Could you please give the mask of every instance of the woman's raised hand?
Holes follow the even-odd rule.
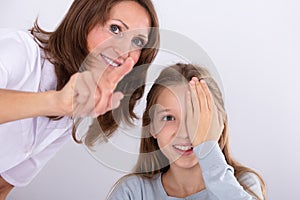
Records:
[[[82,65],[83,70],[73,75],[72,76],[69,81],[62,90],[58,92],[57,96],[59,100],[58,102],[60,105],[63,112],[62,115],[66,115],[76,117],[82,117],[89,116],[96,117],[116,108],[120,105],[120,101],[121,101],[124,95],[120,92],[114,92],[115,89],[118,83],[126,74],[130,72],[134,65],[133,59],[129,57],[118,67],[106,66],[97,59],[96,55],[90,54],[87,58]]]

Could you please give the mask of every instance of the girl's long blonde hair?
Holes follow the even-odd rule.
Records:
[[[265,199],[266,188],[264,181],[258,173],[251,169],[237,162],[231,155],[230,150],[227,117],[221,92],[217,84],[210,74],[205,68],[196,66],[191,64],[183,64],[179,63],[165,69],[162,71],[149,92],[147,96],[147,104],[142,118],[143,126],[141,143],[140,148],[140,154],[135,168],[134,173],[143,177],[151,178],[158,173],[164,173],[169,169],[170,165],[168,160],[160,150],[156,139],[154,139],[150,133],[149,126],[152,118],[150,109],[156,102],[158,97],[163,89],[167,87],[186,83],[194,77],[205,80],[211,92],[218,110],[222,113],[224,124],[224,128],[221,136],[218,142],[228,164],[234,168],[234,175],[245,190],[254,196],[258,199],[262,199],[239,180],[244,173],[249,172],[253,173],[258,177],[261,184],[262,193]]]

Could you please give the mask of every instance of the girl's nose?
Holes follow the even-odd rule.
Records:
[[[188,139],[189,137],[186,124],[185,122],[181,122],[177,133],[177,137],[183,138],[184,139]]]

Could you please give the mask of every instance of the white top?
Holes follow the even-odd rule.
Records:
[[[65,117],[57,121],[50,120],[46,117],[36,117],[0,124],[0,174],[6,181],[15,186],[25,186],[32,180],[46,163],[62,146],[70,137],[72,122],[70,118]],[[0,29],[0,89],[6,89],[35,92],[41,92],[49,90],[55,90],[57,83],[53,65],[42,57],[42,51],[34,40],[30,33],[22,31],[17,32],[5,29]]]
[[[194,152],[198,159],[201,169],[206,188],[199,192],[183,198],[169,196],[164,189],[161,178],[161,173],[157,174],[152,179],[144,178],[138,175],[132,175],[121,179],[110,194],[107,200],[252,200],[257,199],[250,194],[247,193],[239,183],[235,177],[233,168],[227,164],[224,156],[217,143],[218,142],[210,141],[199,145],[193,149]],[[263,200],[263,197],[260,183],[257,176],[255,174],[246,172],[239,180],[246,185]]]

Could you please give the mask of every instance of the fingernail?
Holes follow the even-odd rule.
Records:
[[[196,82],[200,81],[199,80],[197,77],[193,77],[192,80],[194,80]]]

